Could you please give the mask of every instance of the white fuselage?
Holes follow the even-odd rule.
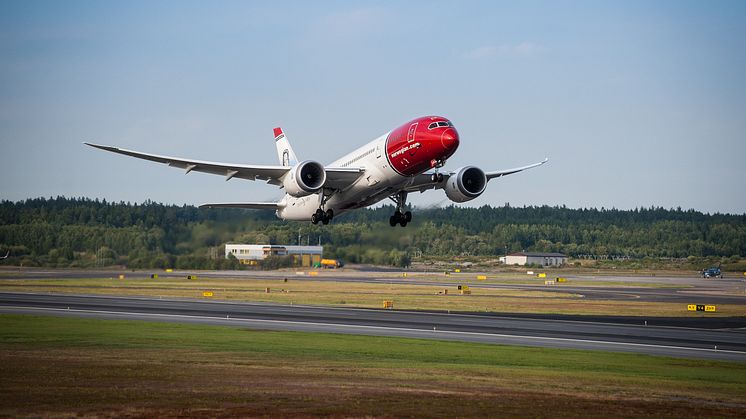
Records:
[[[358,167],[364,169],[362,176],[355,182],[345,189],[334,194],[325,202],[324,210],[332,209],[335,216],[349,210],[370,205],[385,199],[412,181],[412,177],[403,176],[397,173],[389,164],[386,154],[386,139],[390,133],[386,133],[329,164],[328,167]],[[282,200],[284,207],[277,211],[277,216],[284,220],[309,220],[319,207],[321,202],[321,192],[307,196],[298,198],[286,194]]]

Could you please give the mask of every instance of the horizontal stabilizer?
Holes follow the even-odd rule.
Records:
[[[250,209],[273,210],[277,210],[283,208],[284,204],[280,203],[270,202],[249,202],[245,203],[209,203],[200,205],[199,208],[235,208]]]

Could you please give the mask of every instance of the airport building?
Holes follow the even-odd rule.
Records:
[[[559,253],[524,252],[510,253],[506,256],[500,257],[500,262],[501,262],[507,265],[526,265],[531,264],[545,266],[561,266],[567,262],[567,256],[563,254]]]
[[[242,244],[226,244],[225,249],[225,257],[227,258],[231,255],[237,258],[240,263],[251,265],[257,264],[258,261],[265,259],[270,256],[292,256],[296,265],[309,267],[321,261],[323,250],[323,246],[304,246],[282,245],[264,245]]]

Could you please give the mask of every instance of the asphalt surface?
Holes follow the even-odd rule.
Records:
[[[323,270],[320,275],[312,277],[301,276],[314,281],[374,283],[386,283],[454,287],[461,284],[467,284],[473,288],[524,290],[578,294],[589,300],[627,300],[657,302],[670,302],[686,304],[746,304],[746,277],[735,276],[723,278],[703,279],[694,274],[690,277],[659,277],[621,276],[564,275],[569,282],[554,286],[545,286],[542,279],[531,279],[518,275],[511,279],[535,282],[530,284],[497,284],[475,280],[477,273],[445,274],[441,271],[428,273],[414,272],[404,278],[401,272],[376,272],[345,270]],[[0,286],[3,280],[14,279],[34,280],[42,279],[116,278],[122,272],[129,278],[148,278],[152,272],[134,271],[47,269],[36,268],[28,269],[0,268]],[[279,271],[201,271],[195,273],[201,278],[246,279],[267,279],[298,278],[295,272]],[[153,271],[161,278],[183,278],[195,272],[180,271],[174,272]],[[595,285],[577,285],[573,283],[592,281]],[[635,286],[635,284],[648,284],[651,286]]]
[[[713,328],[695,327],[676,327],[656,325],[657,319],[651,318],[646,326],[639,317],[634,324],[621,318],[583,318],[539,316],[532,317],[479,314],[458,314],[339,308],[308,306],[175,299],[20,293],[0,293],[0,313],[19,313],[87,317],[110,319],[129,319],[219,325],[258,329],[305,331],[448,340],[500,344],[642,353],[646,354],[679,357],[739,361],[746,361],[746,327]]]

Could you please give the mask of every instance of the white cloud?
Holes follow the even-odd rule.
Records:
[[[530,57],[539,54],[546,49],[542,46],[532,42],[525,41],[517,44],[508,44],[481,46],[466,52],[463,56],[468,59],[481,60],[497,57]]]

